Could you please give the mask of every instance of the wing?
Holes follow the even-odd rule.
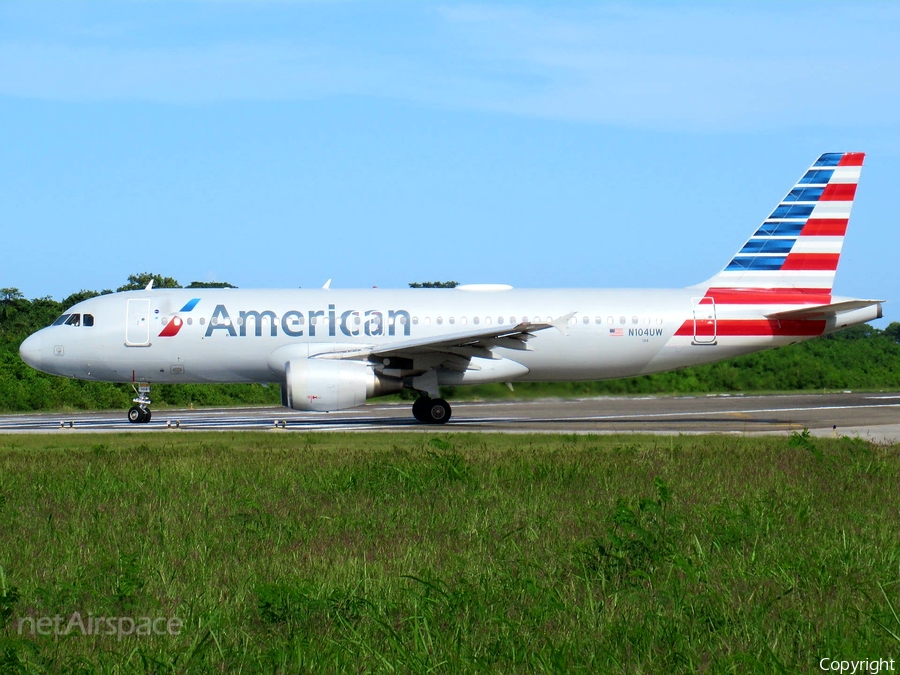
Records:
[[[529,372],[526,367],[510,359],[505,359],[493,351],[498,348],[525,351],[531,350],[527,343],[539,331],[554,327],[567,335],[568,320],[576,313],[572,312],[549,322],[525,322],[511,327],[497,326],[455,333],[401,341],[379,346],[370,345],[354,349],[320,354],[311,358],[369,360],[377,372],[391,377],[408,379],[412,387],[427,392],[434,398],[439,397],[437,370],[461,373],[484,370],[490,381],[507,381]]]
[[[546,323],[521,323],[513,327],[500,326],[395,342],[380,346],[368,345],[356,349],[324,353],[314,357],[328,359],[368,359],[372,357],[385,358],[409,358],[419,355],[429,355],[442,354],[467,357],[495,358],[491,350],[498,347],[517,350],[530,351],[527,343],[537,331],[556,328],[565,333],[568,321],[574,314],[573,312]]]

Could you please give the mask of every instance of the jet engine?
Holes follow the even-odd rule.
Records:
[[[289,360],[285,365],[285,383],[282,388],[282,405],[295,410],[327,412],[355,407],[364,404],[367,398],[402,391],[403,385],[401,380],[376,373],[368,363],[358,361],[319,359]]]

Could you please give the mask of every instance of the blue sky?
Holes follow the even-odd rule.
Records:
[[[28,297],[63,297],[79,289],[116,288],[133,272],[158,272],[181,280],[221,280],[243,287],[316,287],[333,277],[333,287],[404,287],[410,281],[449,279],[530,287],[684,286],[704,280],[719,271],[804,170],[822,151],[868,152],[835,287],[840,294],[899,300],[895,195],[900,173],[900,4],[884,2],[620,3],[222,2],[0,2],[0,224],[3,246],[0,287],[16,286]],[[887,321],[900,317],[892,303],[885,306]]]

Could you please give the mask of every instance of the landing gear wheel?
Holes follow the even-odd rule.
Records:
[[[136,405],[129,409],[128,414],[128,420],[132,423],[148,423],[151,419],[151,410]]]
[[[436,399],[430,399],[425,410],[425,415],[426,422],[433,424],[444,424],[450,419],[451,413],[451,407],[445,400],[438,398]]]
[[[412,407],[412,412],[416,420],[425,423],[429,421],[426,416],[427,405],[432,401],[428,396],[420,396],[414,403]]]
[[[151,419],[151,413],[149,407],[151,401],[149,397],[150,387],[150,383],[142,383],[138,384],[132,383],[132,387],[138,395],[132,400],[135,405],[130,408],[127,415],[130,423],[148,423]]]

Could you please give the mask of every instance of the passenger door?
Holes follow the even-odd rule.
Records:
[[[127,301],[125,345],[129,347],[144,347],[150,345],[150,299],[130,299]]]

